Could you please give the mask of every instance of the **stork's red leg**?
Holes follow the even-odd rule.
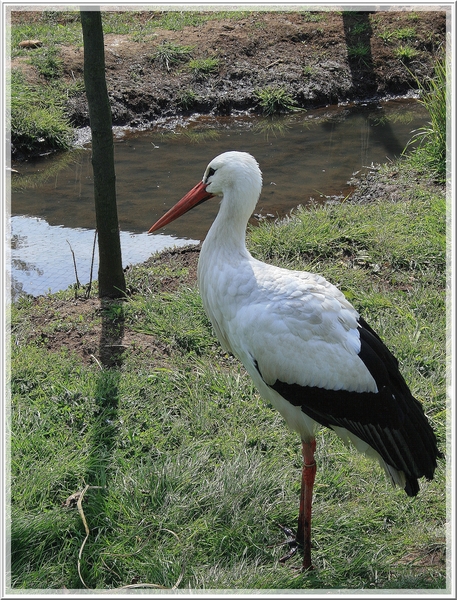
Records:
[[[303,545],[303,566],[304,570],[312,568],[311,559],[311,523],[313,487],[316,473],[316,464],[314,458],[314,454],[316,446],[315,438],[310,442],[302,442],[303,466],[300,499],[300,505],[298,522],[297,539],[298,543]]]

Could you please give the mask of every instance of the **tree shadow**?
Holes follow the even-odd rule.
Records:
[[[378,91],[377,79],[371,49],[373,33],[370,20],[371,11],[343,11],[343,24],[348,56],[348,62],[351,75],[353,90],[362,89],[366,98],[367,91],[372,93],[374,99]],[[405,149],[399,142],[391,123],[387,120],[381,129],[375,126],[370,127],[370,135],[382,145],[390,157],[399,157]]]
[[[364,89],[371,88],[374,94],[376,90],[376,79],[371,50],[371,40],[373,33],[369,17],[370,11],[343,11],[343,24],[348,56],[348,62],[350,70],[353,87],[355,89],[362,87]]]
[[[81,558],[81,576],[87,587],[96,586],[93,573],[104,569],[103,565],[98,564],[98,569],[92,569],[99,560],[99,553],[90,551],[90,546],[99,535],[106,535],[112,526],[108,517],[108,487],[112,485],[116,475],[112,466],[118,432],[118,413],[120,398],[120,387],[125,347],[123,343],[125,324],[123,302],[119,300],[101,299],[102,326],[99,349],[99,363],[100,371],[95,392],[95,400],[97,407],[96,416],[92,425],[91,452],[88,458],[85,476],[88,492],[83,505],[86,520],[90,533],[87,540],[87,546]],[[113,580],[113,586],[118,584]]]

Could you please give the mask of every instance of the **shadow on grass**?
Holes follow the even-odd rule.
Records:
[[[80,577],[87,588],[99,587],[103,577],[103,586],[116,585],[115,581],[110,582],[101,560],[98,552],[91,553],[89,548],[91,543],[102,533],[104,538],[112,528],[108,503],[110,482],[113,477],[112,467],[114,463],[113,454],[116,445],[120,386],[122,375],[121,369],[125,347],[123,343],[125,325],[122,300],[101,299],[102,325],[99,348],[100,370],[95,393],[95,399],[98,409],[92,432],[91,454],[88,459],[85,480],[88,487],[88,494],[83,507],[84,512],[90,534],[87,538],[87,549],[81,554]],[[100,580],[96,582],[98,573]]]

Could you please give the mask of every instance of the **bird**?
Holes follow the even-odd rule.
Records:
[[[302,570],[314,569],[311,554],[311,525],[313,488],[316,472],[316,432],[323,426],[332,430],[347,444],[352,443],[357,450],[378,461],[393,484],[403,488],[408,496],[417,496],[420,478],[432,479],[440,457],[436,437],[420,403],[412,394],[399,369],[398,361],[380,338],[338,288],[319,274],[298,270],[291,270],[267,264],[254,258],[246,248],[246,228],[262,191],[262,175],[259,165],[253,156],[246,152],[227,151],[214,158],[208,165],[200,182],[196,185],[148,230],[153,233],[202,203],[214,197],[221,197],[219,210],[201,247],[197,270],[197,278],[202,304],[223,349],[241,361],[262,397],[279,411],[289,428],[301,437],[303,461],[297,534],[290,540],[291,552],[280,560],[284,561],[299,547],[303,553]]]

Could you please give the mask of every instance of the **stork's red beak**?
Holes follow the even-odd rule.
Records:
[[[199,204],[204,202],[215,195],[206,191],[207,184],[201,181],[194,187],[178,202],[164,215],[149,229],[148,233],[151,233],[159,229],[173,221]]]

